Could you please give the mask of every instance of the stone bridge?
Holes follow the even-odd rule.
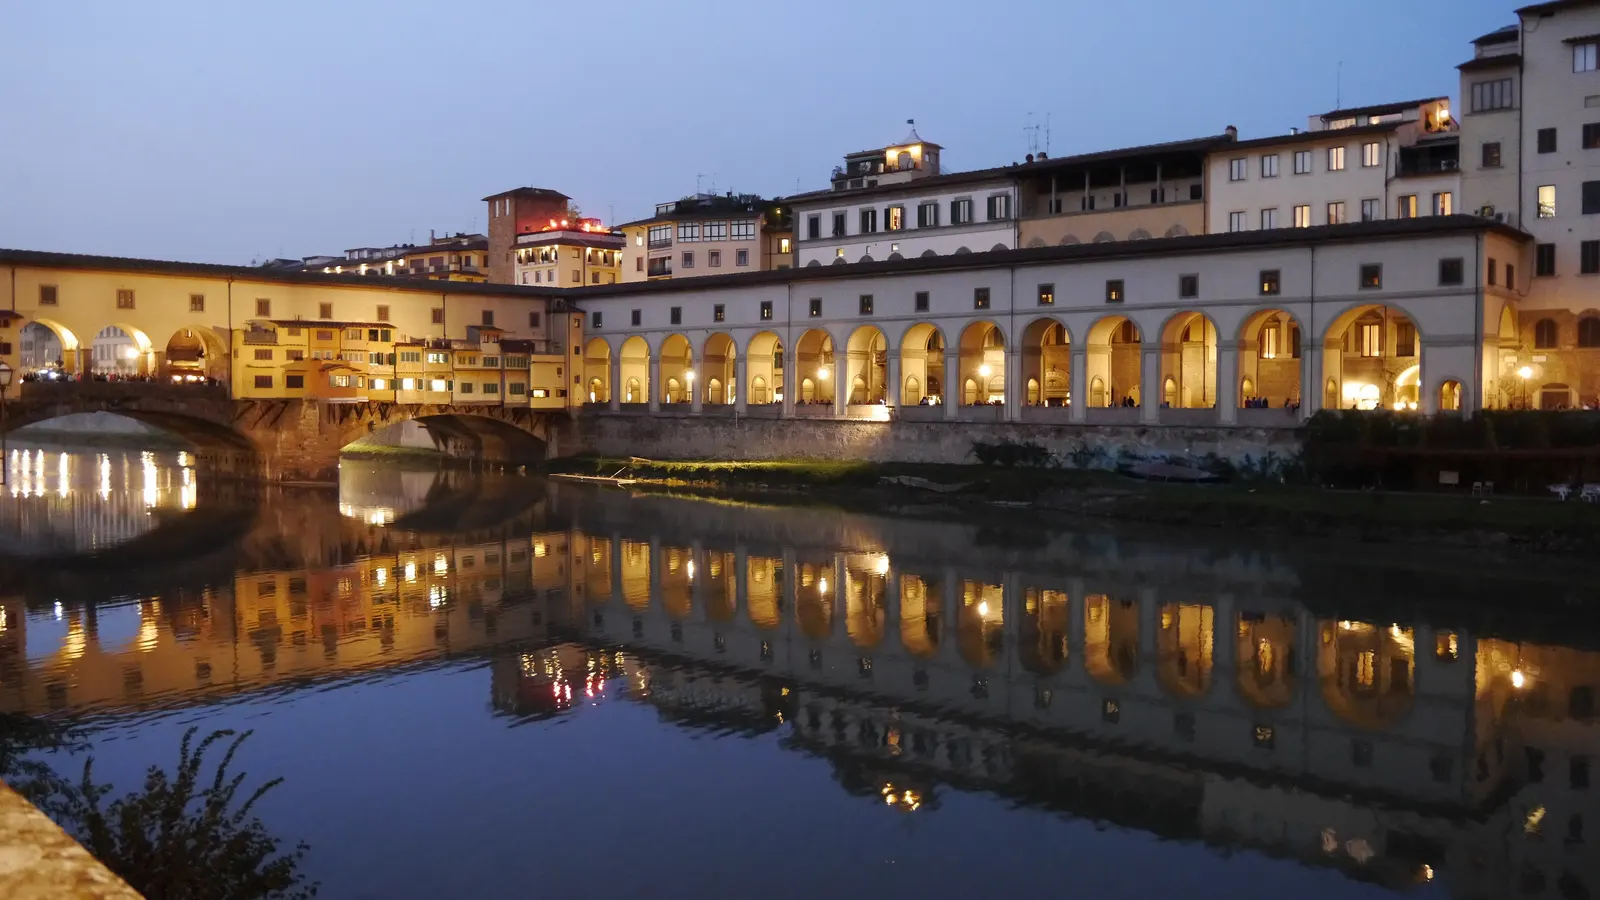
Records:
[[[149,382],[51,382],[22,384],[19,398],[6,400],[4,422],[0,429],[6,432],[71,414],[102,412],[118,414],[176,434],[193,445],[201,467],[217,474],[277,481],[335,481],[340,452],[357,439],[412,419],[426,427],[438,447],[451,455],[472,460],[517,465],[537,464],[552,455],[558,413],[488,405],[371,403],[289,399],[235,400],[224,385],[190,385]]]

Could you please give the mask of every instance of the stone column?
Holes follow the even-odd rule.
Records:
[[[703,407],[704,394],[707,389],[706,384],[705,374],[702,370],[704,359],[697,360],[691,355],[689,361],[689,368],[684,374],[687,389],[690,396],[690,409],[692,414],[701,414]],[[688,374],[693,372],[693,378]]]
[[[899,407],[901,400],[902,379],[901,372],[901,361],[898,351],[890,351],[887,357],[886,376],[887,382],[885,396],[886,404],[891,407]]]
[[[648,368],[648,409],[650,413],[659,413],[661,404],[661,398],[664,388],[661,379],[659,355],[653,352],[649,359]]]
[[[1224,341],[1217,344],[1217,388],[1218,422],[1223,425],[1232,425],[1238,422],[1239,356],[1238,342],[1232,341]]]
[[[613,353],[609,361],[608,386],[608,408],[612,411],[618,411],[620,407],[622,389],[621,382],[621,360],[620,353]]]
[[[737,415],[744,415],[747,410],[747,359],[743,356],[738,356],[735,361],[735,371],[733,384],[726,386],[725,390],[733,391],[733,403]]]
[[[793,418],[798,387],[797,360],[794,349],[786,346],[784,350],[783,369],[783,384],[781,408],[781,417],[786,418]]]
[[[1011,422],[1020,421],[1022,404],[1025,398],[1026,386],[1023,374],[1022,356],[1015,341],[1008,343],[1005,349],[1004,362],[1005,368],[1004,419]],[[1042,394],[1043,384],[1041,379],[1040,388]]]
[[[1069,387],[1070,395],[1069,420],[1074,423],[1082,423],[1086,421],[1086,412],[1089,402],[1087,370],[1087,358],[1086,345],[1080,341],[1072,344],[1069,349]]]
[[[850,391],[848,376],[848,370],[849,352],[835,350],[832,377],[834,393],[833,410],[835,416],[841,418],[846,415]]]
[[[1164,394],[1161,379],[1161,347],[1157,344],[1147,343],[1141,346],[1142,351],[1140,381],[1140,422],[1146,424],[1158,424],[1160,416],[1160,406]]]
[[[1322,375],[1323,348],[1317,342],[1303,340],[1300,380],[1300,397],[1301,401],[1300,418],[1306,420],[1323,408],[1324,396],[1324,379]]]
[[[944,404],[946,420],[956,420],[958,413],[962,381],[960,369],[960,356],[958,351],[947,347],[945,355],[944,380]]]

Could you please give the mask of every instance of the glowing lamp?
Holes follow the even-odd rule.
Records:
[[[1531,379],[1534,374],[1532,367],[1524,366],[1517,370],[1518,376],[1525,380]]]

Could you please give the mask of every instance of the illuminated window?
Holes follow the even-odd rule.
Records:
[[[885,226],[886,230],[894,231],[903,230],[905,226],[904,217],[904,206],[896,205],[885,208]]]
[[[1341,201],[1328,203],[1326,208],[1327,218],[1327,224],[1332,225],[1345,223],[1347,220],[1345,203]]]
[[[1381,339],[1381,323],[1369,323],[1360,325],[1360,356],[1367,358],[1376,358],[1380,356],[1382,348]]]
[[[1327,170],[1331,172],[1336,171],[1341,171],[1345,169],[1345,146],[1327,148]]]
[[[1054,304],[1054,284],[1040,284],[1037,289],[1037,304],[1041,306],[1049,306]]]
[[[1106,280],[1105,297],[1105,302],[1110,303],[1122,303],[1124,299],[1124,283],[1122,279]]]
[[[1359,288],[1364,289],[1376,289],[1381,287],[1382,277],[1382,269],[1380,264],[1362,264],[1359,270]]]
[[[1366,168],[1376,167],[1380,165],[1381,161],[1381,145],[1377,142],[1368,142],[1363,144],[1362,149],[1362,166]]]
[[[1399,197],[1397,204],[1397,218],[1415,218],[1418,214],[1417,195],[1403,195]]]
[[[1311,209],[1310,205],[1298,205],[1293,207],[1293,226],[1297,228],[1305,228],[1311,226]]]
[[[1556,193],[1554,185],[1542,185],[1537,187],[1537,212],[1538,218],[1552,218],[1556,216]]]
[[[1437,216],[1449,215],[1453,214],[1453,192],[1438,192],[1433,195],[1433,214]]]
[[[1261,270],[1259,277],[1259,290],[1261,295],[1265,296],[1278,295],[1281,291],[1281,275],[1279,270]]]
[[[1375,652],[1369,650],[1361,652],[1357,655],[1355,671],[1355,679],[1357,684],[1364,689],[1374,687],[1376,658]],[[1367,326],[1375,328],[1377,326]]]
[[[1266,328],[1261,332],[1260,353],[1260,359],[1277,359],[1280,353],[1280,329],[1274,325]]]

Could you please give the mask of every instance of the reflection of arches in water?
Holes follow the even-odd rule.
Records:
[[[965,579],[962,583],[961,603],[958,612],[958,639],[962,657],[970,664],[976,666],[988,666],[1003,657],[1004,643],[1003,627],[1004,623],[1003,587]]]
[[[834,571],[831,564],[799,563],[796,569],[796,614],[802,633],[813,640],[824,640],[831,636],[834,614],[831,592],[838,587],[833,582]]]
[[[691,551],[680,547],[661,547],[662,569],[659,580],[659,586],[664,608],[671,617],[680,619],[688,617],[692,611],[693,599],[693,588],[692,583],[695,573],[695,565]]]
[[[1238,617],[1235,655],[1237,661],[1236,682],[1241,695],[1252,705],[1259,708],[1282,708],[1293,702],[1296,690],[1297,658],[1296,637],[1297,625],[1294,617],[1241,613]]]
[[[1105,684],[1123,684],[1134,678],[1138,673],[1139,661],[1139,626],[1137,605],[1131,600],[1113,600],[1105,594],[1094,594],[1085,598],[1084,631],[1085,668],[1093,678]]]
[[[1024,667],[1036,674],[1050,674],[1060,671],[1067,663],[1070,623],[1069,595],[1061,591],[1029,588],[1025,593],[1022,629],[1022,656]]]
[[[902,644],[914,657],[927,658],[936,655],[940,644],[942,620],[942,587],[937,581],[931,583],[915,575],[902,575],[900,579],[900,631]]]
[[[1163,684],[1172,694],[1190,698],[1202,696],[1210,687],[1214,658],[1214,612],[1212,606],[1193,604],[1166,604],[1159,610],[1159,628],[1157,637],[1158,673]]]
[[[589,537],[587,550],[582,559],[582,582],[587,602],[601,604],[609,601],[613,593],[612,570],[613,547],[611,539]]]
[[[858,647],[869,648],[877,646],[882,640],[886,623],[887,609],[887,580],[872,568],[847,565],[845,572],[845,600],[847,632],[852,642]]]
[[[746,599],[749,618],[754,625],[765,630],[779,628],[782,620],[782,587],[780,583],[781,561],[776,558],[751,556],[747,560]]]
[[[730,551],[711,551],[705,554],[705,584],[703,591],[708,618],[716,622],[731,622],[737,613],[737,589],[735,555]]]
[[[1324,620],[1319,625],[1319,643],[1317,653],[1318,676],[1324,699],[1333,713],[1349,724],[1371,729],[1392,727],[1404,718],[1411,708],[1413,699],[1414,637],[1412,630],[1395,625],[1386,627],[1360,622]]]
[[[621,547],[621,573],[623,598],[629,606],[639,610],[646,610],[650,607],[651,557],[651,548],[649,543],[623,539]]]

